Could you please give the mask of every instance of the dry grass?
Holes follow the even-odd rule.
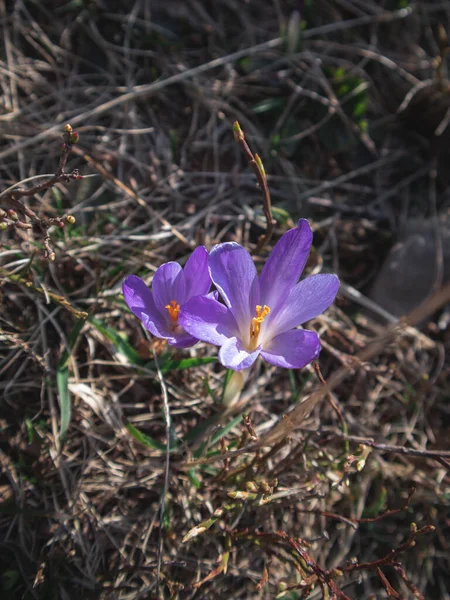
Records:
[[[330,0],[258,3],[231,0],[116,3],[103,2],[0,2],[3,36],[1,62],[1,190],[30,177],[56,173],[64,124],[69,122],[81,136],[66,165],[92,177],[63,182],[22,201],[42,219],[57,219],[70,212],[77,224],[50,230],[56,261],[45,261],[42,230],[11,227],[0,233],[0,425],[0,586],[3,598],[87,599],[206,598],[407,598],[448,599],[449,557],[448,399],[449,395],[448,331],[439,326],[442,307],[448,302],[448,287],[402,328],[365,295],[403,224],[411,217],[434,217],[448,210],[449,109],[445,43],[438,25],[449,26],[448,4],[441,1],[417,2],[410,11],[399,1]],[[253,250],[265,228],[260,191],[231,130],[236,118],[264,162],[277,221],[273,242],[301,216],[309,218],[316,235],[308,272],[337,271],[343,283],[336,305],[309,325],[321,334],[320,373],[313,366],[293,373],[261,365],[253,371],[236,410],[224,416],[219,403],[226,373],[217,363],[203,360],[215,351],[200,344],[182,355],[149,338],[123,303],[119,287],[125,275],[136,272],[150,282],[156,267],[168,260],[184,261],[195,246],[234,239]],[[171,461],[164,450],[166,432],[165,398],[170,409]],[[294,9],[302,8],[305,28],[296,36]],[[73,406],[69,430],[61,440],[68,418],[68,398]],[[149,437],[135,440],[130,425]],[[268,248],[256,260],[261,266]]]

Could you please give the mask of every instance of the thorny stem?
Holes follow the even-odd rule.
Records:
[[[266,244],[270,241],[273,231],[273,222],[270,192],[268,187],[266,174],[261,160],[258,154],[253,154],[248,145],[245,139],[244,133],[236,120],[233,125],[233,129],[235,141],[240,144],[245,153],[246,157],[256,176],[259,185],[263,194],[263,210],[266,220],[266,232],[259,238],[258,243],[254,251],[254,255],[258,255]]]
[[[43,234],[44,257],[51,261],[55,260],[55,253],[51,247],[49,230],[54,225],[64,228],[65,222],[73,224],[76,220],[70,214],[63,217],[41,218],[32,210],[19,200],[25,197],[31,197],[54,186],[59,183],[82,179],[77,169],[68,174],[64,171],[68,158],[74,144],[78,142],[78,134],[72,130],[71,125],[66,125],[57,169],[56,173],[47,180],[28,189],[14,186],[0,194],[0,203],[9,208],[8,212],[1,210],[0,215],[0,224],[3,224],[3,228],[12,227],[22,230],[36,228]],[[21,221],[19,214],[29,219],[32,224]]]

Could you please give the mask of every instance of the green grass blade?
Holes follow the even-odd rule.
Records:
[[[70,393],[68,388],[69,378],[69,365],[70,353],[66,347],[56,368],[56,381],[58,392],[58,397],[60,409],[60,431],[59,436],[61,441],[65,439],[70,423],[72,411]],[[68,343],[70,350],[72,350],[81,331],[85,323],[85,319],[80,319],[75,324],[68,338]]]
[[[182,370],[199,366],[201,366],[217,362],[217,357],[201,357],[197,358],[189,358],[177,360],[169,359],[161,364],[160,365],[161,372],[165,373],[174,370]]]
[[[156,366],[153,360],[149,362],[141,358],[135,349],[116,331],[110,327],[105,325],[97,319],[92,317],[88,320],[98,331],[112,343],[117,351],[128,359],[129,363],[137,366],[141,366],[147,369],[156,370]],[[159,362],[161,372],[165,373],[174,370],[182,370],[217,362],[217,357],[207,357],[176,359],[172,359],[169,353],[164,357],[160,358]]]
[[[59,436],[61,441],[63,441],[67,433],[71,418],[72,411],[70,393],[68,388],[69,376],[69,371],[67,367],[63,369],[58,369],[56,373],[56,379],[60,409],[60,432]]]
[[[149,448],[158,450],[166,452],[166,444],[159,442],[150,436],[142,432],[135,427],[130,423],[126,423],[126,429],[135,440]],[[175,440],[173,444],[170,448],[170,451],[174,451],[179,445]]]
[[[242,416],[243,415],[239,414],[223,427],[218,430],[211,436],[210,443],[211,446],[217,443],[223,437],[233,429],[240,423],[242,422]]]
[[[139,355],[135,349],[116,331],[112,328],[105,325],[97,319],[92,317],[88,320],[98,331],[112,343],[117,351],[128,359],[129,363],[136,365],[143,366],[145,362]]]

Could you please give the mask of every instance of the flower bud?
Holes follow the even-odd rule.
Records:
[[[70,124],[66,124],[64,127],[65,132],[71,134],[73,130],[71,125]]]
[[[267,494],[272,493],[273,490],[265,480],[262,480],[260,483],[261,488],[263,492]]]
[[[8,225],[8,224],[4,222],[0,222],[0,231],[3,231],[7,229]]]
[[[259,155],[257,154],[255,154],[255,161],[257,164],[260,171],[265,178],[266,176],[266,175],[264,167],[261,159]]]
[[[70,134],[69,139],[70,144],[77,144],[79,140],[79,136],[78,132],[75,131]]]
[[[12,209],[9,209],[7,214],[10,219],[14,221],[18,221],[19,220],[19,216],[18,216],[17,212]]]
[[[244,501],[248,499],[249,498],[249,494],[248,492],[240,491],[236,491],[234,492],[228,492],[227,495],[233,499],[244,500]]]
[[[74,224],[76,222],[76,218],[72,215],[66,215],[65,220],[66,218],[66,222],[70,224]]]
[[[252,492],[256,492],[258,491],[258,487],[255,482],[251,481],[247,481],[245,485],[247,491]]]
[[[244,140],[245,138],[244,134],[237,120],[233,124],[233,130],[235,141],[238,143]]]

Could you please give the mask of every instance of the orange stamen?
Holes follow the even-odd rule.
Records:
[[[166,305],[165,307],[167,310],[169,314],[170,318],[174,323],[178,321],[178,317],[180,310],[180,306],[175,300],[171,300],[170,304]]]
[[[265,317],[270,313],[270,308],[264,304],[264,307],[257,305],[255,309],[256,315],[257,316],[252,319],[250,327],[250,345],[252,349],[256,349],[261,326],[264,321]]]

